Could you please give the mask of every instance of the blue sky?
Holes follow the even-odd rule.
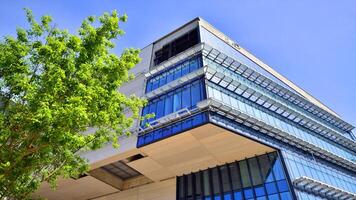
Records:
[[[356,126],[356,1],[352,0],[327,1],[323,0],[300,0],[296,1],[288,0],[204,0],[200,1],[186,0],[173,1],[163,0],[153,0],[149,1],[139,0],[58,0],[45,1],[40,0],[0,0],[0,37],[14,33],[17,26],[26,26],[24,15],[22,8],[27,7],[31,8],[36,16],[47,14],[51,15],[58,26],[75,32],[84,18],[89,15],[99,15],[106,11],[116,10],[129,16],[127,23],[122,26],[127,34],[118,40],[118,48],[114,51],[119,53],[123,47],[132,47],[141,48],[190,20],[198,16],[202,17],[255,55],[338,113],[348,122]]]

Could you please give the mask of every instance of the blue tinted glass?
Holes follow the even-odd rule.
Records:
[[[253,190],[249,188],[250,189],[244,189],[244,195],[246,199],[253,198],[254,197],[253,192]]]
[[[153,138],[151,134],[147,134],[146,136],[145,134],[145,143],[149,143],[153,141]]]
[[[151,114],[156,114],[156,101],[155,101],[150,104],[148,113]],[[156,118],[154,117],[149,119],[148,118],[148,122],[150,122],[154,120]]]
[[[144,144],[144,137],[139,137],[138,140],[138,145],[139,147]]]
[[[198,70],[198,63],[196,59],[192,60],[191,59],[190,66],[190,72],[195,71],[197,68]]]
[[[160,77],[159,81],[159,85],[160,87],[166,84],[166,75],[164,75]]]
[[[168,127],[163,128],[162,131],[162,135],[163,137],[167,137],[170,136],[171,132],[171,127],[168,126]]]
[[[283,172],[283,168],[280,160],[275,153],[271,153],[273,154],[269,154],[270,158],[273,168],[273,172],[276,180],[280,180],[285,179],[284,176]]]
[[[190,108],[191,106],[191,100],[190,91],[190,87],[184,87],[183,91],[182,92],[182,108]]]
[[[167,115],[171,113],[172,113],[173,103],[173,94],[171,93],[166,97],[165,102],[165,108],[164,106],[165,112],[164,111],[165,115]]]
[[[282,181],[278,181],[277,184],[279,192],[283,192],[288,191],[288,185],[286,180],[280,180]]]
[[[193,118],[193,126],[195,126],[201,124],[203,121],[203,116],[199,114],[200,115],[195,115]]]
[[[258,157],[259,164],[261,168],[261,170],[263,182],[270,182],[274,181],[274,178],[272,173],[271,166],[269,160],[268,155],[262,155]]]
[[[151,90],[157,89],[159,86],[159,79],[154,79],[152,85]]]
[[[232,200],[232,197],[230,193],[224,195],[224,200]]]
[[[167,74],[167,78],[166,82],[168,83],[174,80],[174,76],[173,72],[168,72]]]
[[[263,186],[259,186],[261,187],[256,187],[255,189],[255,193],[257,197],[264,196],[265,195],[265,191]]]
[[[194,106],[200,101],[202,100],[201,93],[201,91],[200,82],[193,84],[191,88],[192,100],[191,105]]]
[[[173,125],[173,131],[172,129],[173,133],[175,133],[182,131],[181,130],[181,123],[177,123]]]
[[[185,75],[189,73],[189,62],[184,62],[182,69],[182,75]]]
[[[281,200],[292,200],[290,193],[291,192],[285,192],[280,194],[281,198]]]
[[[214,198],[214,200],[221,200],[221,197],[218,195],[217,194]]]
[[[164,106],[164,100],[162,97],[157,103],[156,119],[160,118],[160,117],[164,116],[164,108],[163,110]]]
[[[266,189],[268,194],[272,194],[277,193],[277,188],[275,182],[273,182],[265,184]]]
[[[191,126],[192,128],[192,120],[190,119],[186,119],[188,120],[184,120],[182,124],[182,130],[185,130],[190,128]]]
[[[256,200],[266,200],[266,197],[264,196],[260,197],[257,197]]]
[[[242,192],[240,191],[238,192],[234,192],[234,199],[237,200],[242,200],[243,199],[242,194]]]
[[[174,79],[177,79],[181,77],[182,75],[181,74],[181,70],[182,69],[179,68],[175,69],[174,74]]]
[[[274,194],[272,195],[268,195],[268,199],[271,200],[279,200],[279,195],[278,194]]]
[[[204,200],[211,200],[211,197],[204,197]]]
[[[154,139],[154,140],[158,140],[158,139],[162,138],[162,131],[161,130],[157,130],[155,131],[154,132],[154,137],[153,135]]]
[[[152,89],[152,84],[151,80],[147,82],[146,88],[146,92],[150,92],[152,90],[151,87]]]
[[[177,91],[174,95],[173,102],[173,112],[177,111],[181,109],[181,99],[182,99],[181,95],[182,95],[181,91]]]

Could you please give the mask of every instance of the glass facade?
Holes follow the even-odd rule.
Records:
[[[284,119],[280,116],[272,112],[267,109],[252,102],[239,95],[234,93],[211,82],[207,84],[208,99],[210,97],[222,102],[227,105],[261,121],[273,127],[275,127],[285,132],[293,135],[307,142],[323,149],[329,152],[332,152],[337,155],[351,161],[356,159],[356,157],[354,153],[339,145],[330,140],[320,136],[295,123],[289,121],[291,120]]]
[[[204,79],[198,79],[185,85],[183,85],[167,93],[149,100],[149,103],[143,108],[142,115],[151,114],[151,113],[155,114],[155,117],[149,119],[142,122],[142,126],[153,121],[162,117],[178,111],[185,108],[189,110],[194,108],[198,102],[206,98],[205,92],[205,88],[203,83]]]
[[[150,92],[179,78],[196,70],[202,66],[201,56],[195,56],[193,57],[185,60],[155,75],[154,75],[147,80],[146,89],[146,93]]]
[[[335,188],[355,194],[356,190],[356,155],[354,141],[347,130],[336,123],[346,123],[339,118],[337,122],[324,117],[321,111],[314,111],[300,102],[291,100],[290,96],[300,95],[289,86],[261,68],[255,63],[205,29],[200,27],[200,42],[205,42],[213,46],[216,55],[221,55],[220,51],[231,57],[209,57],[209,52],[194,52],[194,56],[185,58],[163,71],[153,75],[147,79],[145,92],[154,95],[148,100],[148,104],[142,111],[142,115],[154,113],[155,117],[142,122],[140,127],[145,130],[138,136],[137,147],[141,147],[207,123],[211,123],[275,148],[278,152],[258,156],[189,174],[177,178],[177,199],[235,200],[244,199],[305,199],[310,200],[325,199],[326,197],[307,189],[294,188],[293,181],[305,177],[324,183]],[[205,77],[197,76],[189,83],[180,83],[165,93],[155,94],[154,90],[182,77],[204,66]],[[213,106],[202,109],[197,109],[197,103],[209,99],[224,106],[225,111]],[[263,128],[259,130],[247,121],[233,119],[231,113],[236,111],[243,114]],[[274,87],[269,87],[272,83],[289,91],[291,95],[279,95]],[[286,138],[276,137],[262,131],[276,131],[284,134]],[[148,123],[152,125],[165,118],[169,120],[150,129],[144,125]],[[171,118],[173,113],[190,112],[183,117]],[[232,66],[233,60],[245,67],[238,69]],[[253,72],[257,72],[264,76],[263,81],[254,76]],[[295,144],[288,143],[286,137],[294,139]],[[347,137],[338,141],[336,134]],[[235,82],[226,83],[226,77]],[[322,134],[324,130],[333,134]],[[306,123],[302,119],[309,119]],[[341,162],[348,163],[342,166]],[[315,150],[317,154],[311,154]]]
[[[293,199],[288,180],[280,158],[276,151],[272,153],[266,154],[234,162],[197,172],[177,177],[177,200],[224,200],[254,200],[252,199],[263,200],[267,199],[274,200],[289,200]]]

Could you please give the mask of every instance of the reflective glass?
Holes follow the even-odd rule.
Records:
[[[266,199],[279,199],[279,193],[282,199],[286,199],[291,198],[289,187],[285,177],[281,180],[276,182],[274,181],[268,183],[256,185],[250,185],[246,184],[241,187],[240,178],[249,177],[253,178],[254,175],[244,175],[244,173],[250,174],[251,173],[257,173],[253,168],[260,168],[259,160],[264,160],[268,158],[266,153],[265,155],[258,156],[251,158],[235,162],[193,173],[191,173],[197,177],[203,177],[204,197],[212,199],[231,199],[238,200],[257,199],[261,200]],[[186,187],[195,187],[188,184],[185,185],[177,184],[177,191],[186,190],[188,195],[191,191]],[[275,160],[279,159],[278,153],[270,153],[271,157]],[[183,175],[189,180],[190,175]],[[274,170],[271,165],[269,172]],[[200,190],[195,190],[198,195]],[[279,170],[283,170],[283,168],[278,168]],[[186,199],[190,198],[189,194]],[[233,174],[240,174],[237,176]],[[258,174],[262,174],[259,171]],[[201,187],[199,182],[199,187]]]

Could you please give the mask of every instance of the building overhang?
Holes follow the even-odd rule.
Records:
[[[275,149],[235,133],[212,124],[209,123],[195,128],[156,142],[144,146],[139,149],[142,154],[147,156],[143,158],[126,164],[138,171],[147,177],[155,181],[162,180],[205,169],[226,163],[274,151]]]

